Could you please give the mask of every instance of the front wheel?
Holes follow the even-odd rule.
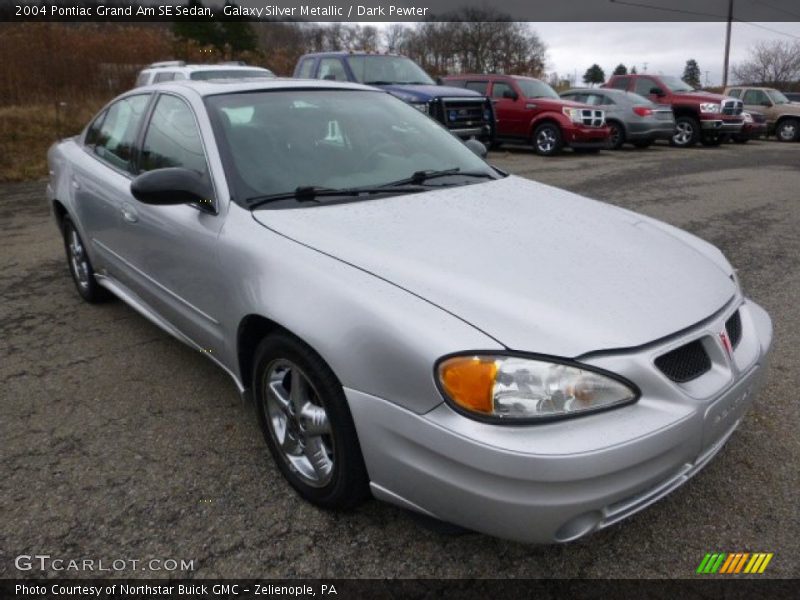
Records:
[[[679,147],[688,147],[696,145],[700,138],[700,126],[698,120],[692,117],[683,116],[676,119],[675,131],[670,141],[671,145]]]
[[[563,147],[563,142],[560,128],[556,125],[551,123],[544,123],[536,128],[533,135],[533,144],[535,152],[542,156],[553,156],[559,153]]]
[[[62,231],[69,270],[78,293],[84,300],[90,303],[97,303],[109,300],[112,296],[110,292],[99,285],[95,279],[95,273],[82,239],[70,217],[65,216],[62,223]]]
[[[328,366],[313,350],[297,339],[287,334],[280,333],[266,337],[257,348],[253,378],[253,386],[259,420],[266,443],[281,473],[305,500],[324,508],[345,509],[354,507],[368,496],[368,479],[355,428],[341,384]]]
[[[799,139],[799,131],[798,120],[794,119],[785,119],[779,123],[776,129],[776,136],[779,141],[784,142],[791,142]]]
[[[622,147],[626,140],[625,131],[621,124],[614,122],[610,122],[608,125],[610,130],[609,141],[609,145],[610,149],[617,150]]]

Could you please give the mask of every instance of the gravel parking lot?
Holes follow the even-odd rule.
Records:
[[[231,380],[203,356],[180,344],[120,302],[93,307],[82,302],[69,279],[61,242],[45,207],[43,182],[0,186],[0,440],[0,577],[41,576],[37,571],[17,572],[13,560],[19,554],[46,554],[62,558],[194,560],[195,571],[172,575],[209,577],[691,577],[706,551],[759,551],[776,553],[764,576],[796,577],[800,570],[800,514],[797,501],[800,449],[797,391],[800,387],[800,207],[800,144],[753,142],[747,145],[679,150],[660,145],[647,150],[541,158],[526,149],[504,149],[489,156],[492,162],[511,172],[651,215],[688,230],[719,246],[738,269],[746,292],[771,312],[777,337],[768,384],[727,448],[695,479],[659,503],[623,523],[578,542],[562,546],[525,546],[475,534],[449,535],[429,528],[402,510],[373,500],[350,514],[327,514],[299,500],[273,467],[251,408],[242,404]],[[158,578],[164,571],[124,571],[117,575]]]

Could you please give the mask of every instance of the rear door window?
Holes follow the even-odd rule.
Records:
[[[465,86],[466,88],[477,92],[484,96],[487,94],[488,86],[488,81],[468,81]]]
[[[630,77],[617,77],[612,80],[610,87],[617,89],[627,90],[630,81]]]
[[[96,155],[114,167],[130,172],[133,172],[133,164],[135,144],[142,120],[150,98],[150,94],[140,94],[124,98],[111,105],[106,112],[101,124],[96,130],[96,134],[92,129],[88,132],[86,143],[92,145]]]

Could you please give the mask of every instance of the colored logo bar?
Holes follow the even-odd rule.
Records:
[[[697,574],[758,574],[763,573],[774,555],[773,553],[707,553],[696,570]]]

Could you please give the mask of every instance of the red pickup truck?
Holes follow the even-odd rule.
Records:
[[[522,76],[465,74],[445,77],[442,81],[450,86],[468,88],[491,98],[496,116],[495,143],[502,142],[531,144],[538,155],[549,156],[558,154],[566,145],[578,151],[594,151],[609,147],[610,130],[605,124],[605,112],[597,107],[562,99],[549,85],[537,79]]]
[[[670,143],[676,146],[686,147],[701,143],[708,146],[715,146],[720,144],[730,136],[739,134],[744,126],[743,103],[738,99],[696,90],[677,77],[658,75],[640,74],[614,76],[601,87],[625,90],[641,95],[657,103],[671,105],[675,117],[676,129]]]

